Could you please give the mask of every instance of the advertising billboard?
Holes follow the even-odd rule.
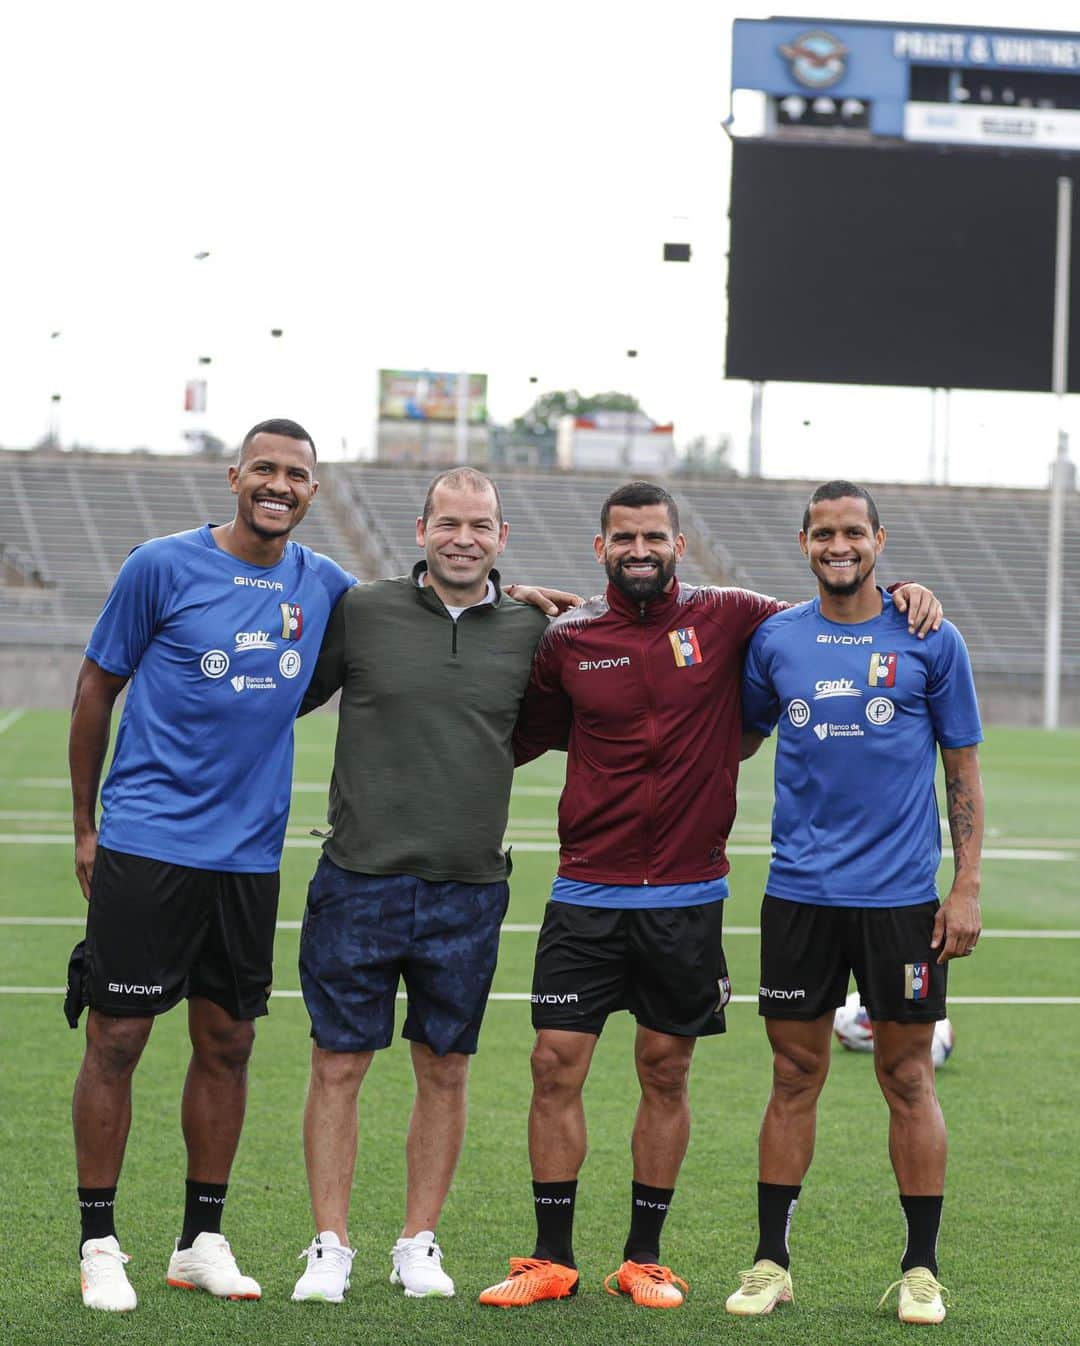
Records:
[[[484,424],[487,420],[487,374],[423,370],[381,369],[378,374],[379,419],[391,421],[424,421],[453,422],[457,421],[459,392],[465,396],[466,420],[468,424]]]

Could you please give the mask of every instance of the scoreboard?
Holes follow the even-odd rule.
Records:
[[[778,18],[735,21],[733,42],[731,223],[727,375],[736,378],[1019,390],[1050,389],[1057,177],[1080,177],[1080,35]],[[1068,389],[1080,392],[1080,304],[1074,286]]]

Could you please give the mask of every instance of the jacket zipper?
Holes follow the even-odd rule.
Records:
[[[649,866],[652,854],[652,834],[655,811],[656,780],[654,766],[656,759],[656,720],[649,658],[650,634],[647,624],[647,610],[644,604],[639,607],[639,617],[641,624],[643,660],[649,747],[647,800],[643,832],[645,840],[643,886],[649,886]]]

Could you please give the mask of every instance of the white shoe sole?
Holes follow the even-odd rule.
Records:
[[[415,1291],[406,1287],[396,1267],[390,1274],[389,1280],[391,1285],[404,1288],[404,1296],[410,1298],[452,1298],[455,1294],[454,1288],[448,1291],[433,1289],[426,1291]]]
[[[733,1307],[729,1304],[725,1304],[726,1311],[735,1316],[764,1316],[772,1313],[778,1304],[792,1302],[792,1294],[785,1290],[780,1293],[773,1301],[766,1306],[759,1309],[754,1309],[739,1307]]]

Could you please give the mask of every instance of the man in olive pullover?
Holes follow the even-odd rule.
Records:
[[[508,861],[502,850],[513,770],[512,732],[546,617],[533,606],[504,601],[494,565],[508,534],[495,484],[470,468],[456,468],[434,479],[415,533],[426,555],[409,576],[355,586],[335,608],[301,714],[342,689],[329,812],[331,831],[309,890],[300,950],[301,981],[315,1039],[304,1123],[305,1156],[316,1234],[292,1298],[342,1301],[354,1257],[346,1225],[357,1147],[357,1096],[375,1051],[391,1044],[398,977],[405,979],[409,1004],[403,1034],[409,1040],[417,1091],[408,1133],[405,1223],[392,1253],[391,1280],[412,1297],[454,1294],[434,1233],[453,1176],[465,1129],[467,1073],[495,968],[499,931],[508,901]]]

